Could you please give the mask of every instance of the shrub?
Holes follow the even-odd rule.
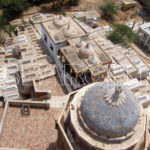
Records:
[[[102,17],[106,19],[113,19],[113,15],[117,14],[118,10],[118,8],[115,3],[111,1],[106,1],[108,2],[100,6],[100,9],[102,13]]]
[[[139,38],[139,36],[135,33],[133,32],[131,28],[126,25],[122,24],[115,24],[112,26],[113,30],[114,31],[110,31],[108,36],[108,40],[109,39],[114,43],[125,43],[125,44],[133,42],[133,43],[138,42]]]

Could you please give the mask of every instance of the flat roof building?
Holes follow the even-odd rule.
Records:
[[[146,51],[150,52],[150,22],[146,23],[145,23],[140,26],[139,27],[138,31],[140,38],[141,45],[143,46]]]
[[[114,60],[123,67],[127,74],[133,77],[134,78],[138,77],[137,76],[138,71],[136,67],[131,63],[125,55],[121,54],[114,56]]]
[[[87,34],[82,28],[80,25],[78,25],[72,17],[68,17],[60,15],[61,16],[54,16],[50,21],[44,22],[41,24],[42,34],[42,39],[44,42],[47,48],[49,53],[50,53],[52,57],[55,61],[57,64],[58,57],[57,59],[58,51],[61,47],[68,45],[67,44],[67,40],[68,40],[75,37],[83,37],[87,36]]]
[[[84,41],[83,41],[79,38],[75,38],[68,40],[68,44],[70,45],[60,48],[60,60],[63,65],[65,71],[70,74],[71,77],[75,78],[76,82],[78,82],[81,84],[85,83],[87,84],[96,81],[103,81],[107,75],[107,70],[112,62],[111,58],[98,46],[94,40]]]
[[[58,118],[61,113],[62,108],[61,107],[57,108],[49,108],[51,103],[47,102],[43,102],[27,100],[28,101],[18,100],[14,100],[12,101],[7,101],[4,110],[0,109],[1,128],[0,131],[1,140],[0,141],[0,149],[5,150],[3,149],[28,150],[39,150],[52,149],[52,150],[56,149],[57,131],[55,128],[55,122]],[[24,108],[28,109],[29,114],[25,114],[23,113]]]

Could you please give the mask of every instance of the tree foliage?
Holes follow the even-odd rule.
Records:
[[[3,17],[8,18],[6,19],[11,20],[17,17],[18,16],[25,10],[29,7],[29,3],[25,0],[7,0],[7,1],[4,5],[3,3],[4,7],[3,12]]]
[[[39,5],[45,3],[51,2],[53,0],[28,0],[31,4],[35,5]]]
[[[114,43],[125,43],[125,44],[133,42],[133,43],[138,42],[139,38],[137,34],[133,32],[131,28],[126,25],[122,24],[115,24],[112,26],[113,30],[109,32],[108,39],[109,39]]]
[[[9,5],[7,4],[10,4],[11,0],[0,0],[0,8],[4,8]]]
[[[115,3],[110,0],[111,1],[108,1],[104,4],[100,6],[100,9],[102,13],[102,17],[106,19],[113,19],[113,17],[116,13],[117,15],[118,9],[118,8]]]

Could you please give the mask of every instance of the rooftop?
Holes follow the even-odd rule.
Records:
[[[61,84],[59,79],[57,75],[53,75],[55,76],[52,76],[48,78],[43,79],[38,81],[35,81],[34,88],[38,91],[44,91],[42,90],[47,91],[51,91],[51,95],[54,96],[64,96],[66,94],[66,90],[63,84]]]
[[[124,69],[127,73],[128,74],[132,76],[133,77],[137,77],[137,71],[136,67],[132,64],[126,56],[122,54],[121,54],[114,56],[114,58],[118,64],[120,64]]]
[[[75,20],[70,17],[59,16],[55,16],[54,19],[47,22],[43,22],[42,25],[47,32],[50,36],[54,42],[55,44],[60,43],[65,41],[71,38],[78,36],[80,37],[81,36],[85,36],[86,34],[86,33],[75,21]],[[71,33],[72,34],[67,34],[65,33],[69,33],[67,32]]]
[[[150,35],[150,22],[146,23],[145,23],[140,26],[140,30],[141,29],[145,32]]]
[[[68,40],[69,45],[62,48],[61,47],[61,52],[66,59],[75,71],[76,73],[80,73],[84,71],[91,70],[89,71],[93,74],[91,75],[98,76],[99,74],[103,74],[106,71],[103,65],[107,64],[111,64],[112,61],[108,55],[96,44],[94,40],[86,41],[81,41],[81,39],[79,38],[75,38]]]
[[[86,45],[86,43],[90,45],[93,49],[95,53],[95,55],[93,56],[97,57],[97,58],[100,62],[99,63],[103,65],[111,63],[112,60],[111,59],[98,45],[94,40],[90,40],[88,41],[84,41],[85,43]],[[77,49],[78,52],[78,47],[77,47],[79,43],[81,40],[80,38],[75,38],[68,40],[69,44],[75,46]],[[84,43],[83,44],[84,46]]]
[[[23,83],[30,82],[34,79],[37,80],[43,79],[50,76],[55,74],[55,65],[51,64],[48,63],[48,60],[46,55],[42,55],[38,57],[37,57],[34,58],[34,61],[30,60],[32,59],[24,59],[21,61],[20,62],[20,69],[22,81]]]
[[[78,18],[85,17],[87,19],[91,19],[95,18],[99,19],[100,17],[100,13],[95,10],[90,10],[92,11],[88,11],[84,12],[86,11],[82,12],[77,12],[73,14],[74,17],[78,19]]]
[[[80,109],[81,115],[84,121],[84,122],[96,135],[101,136],[105,138],[107,136],[110,138],[115,138],[123,136],[131,132],[137,123],[139,118],[140,111],[138,103],[132,92],[119,84],[116,84],[104,82],[99,84],[98,84],[88,89],[83,97],[81,102]]]
[[[30,108],[30,115],[28,116],[22,116],[21,112],[21,108],[11,107],[8,108],[7,116],[5,122],[5,123],[1,137],[0,143],[0,147],[17,148],[27,148],[31,150],[55,150],[56,148],[57,131],[55,128],[55,119],[57,119],[61,112],[61,109],[51,108],[47,110],[43,109],[40,109]]]

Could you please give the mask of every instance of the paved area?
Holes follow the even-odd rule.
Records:
[[[64,85],[61,84],[57,75],[56,75],[54,76],[53,76],[49,78],[44,79],[38,82],[36,82],[36,86],[37,90],[50,90],[53,97],[54,96],[63,96],[67,94],[65,93],[67,93],[65,88]]]
[[[55,128],[55,119],[59,119],[58,118],[61,112],[61,109],[51,108],[49,110],[39,109],[30,109],[30,115],[28,116],[22,116],[21,112],[21,108],[10,107],[8,111],[8,112],[3,132],[1,137],[0,146],[0,147],[17,148],[27,148],[31,150],[56,150],[56,148],[57,130]]]
[[[53,96],[50,100],[50,107],[58,108],[62,108],[66,102],[68,97],[67,95],[65,96]]]

